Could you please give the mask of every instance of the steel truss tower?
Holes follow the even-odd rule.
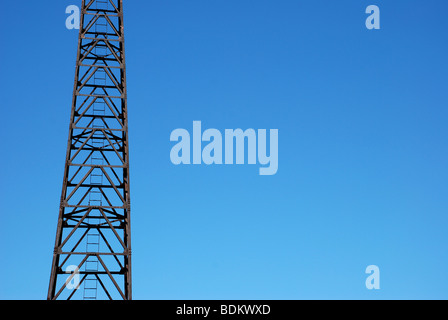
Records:
[[[57,230],[48,295],[49,300],[64,299],[90,300],[99,299],[132,299],[129,166],[127,99],[123,23],[123,0],[82,0],[75,80],[64,175]]]

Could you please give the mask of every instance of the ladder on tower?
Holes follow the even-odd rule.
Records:
[[[98,282],[96,274],[99,270],[99,262],[96,254],[100,253],[100,239],[99,228],[101,220],[98,212],[95,216],[94,210],[92,210],[87,218],[87,223],[90,229],[89,230],[86,237],[86,252],[90,254],[85,263],[85,272],[88,273],[84,282],[83,300],[97,300]],[[103,196],[99,188],[93,188],[89,193],[89,207],[98,207],[102,206]],[[103,180],[103,175],[101,169],[95,167],[90,176],[90,184],[93,186],[97,185],[101,187]],[[91,160],[91,164],[96,166],[104,164],[104,158],[92,155]],[[103,139],[101,143],[105,144]]]
[[[104,16],[100,16],[96,22],[95,25],[95,31],[97,34],[97,36],[101,34],[103,34],[106,39],[107,37],[108,27],[108,23],[105,17]],[[106,10],[106,12],[109,8],[109,0],[96,0],[96,9],[99,10]]]
[[[100,239],[99,228],[101,221],[99,214],[95,215],[93,209],[87,218],[87,223],[90,229],[89,230],[86,237],[86,252],[90,254],[85,263],[85,272],[88,273],[84,282],[83,300],[97,300],[98,282],[96,274],[99,270],[99,262],[96,254],[100,253]],[[103,197],[101,192],[98,188],[93,188],[89,193],[89,206],[94,207],[98,207],[102,206]],[[102,171],[98,168],[94,168],[90,176],[90,183],[92,186],[96,185],[101,186],[103,181]],[[91,165],[102,165],[104,161],[104,158],[92,156],[91,161]]]
[[[87,275],[84,282],[83,300],[97,300],[98,288],[98,281],[97,274],[99,270],[99,263],[97,255],[100,251],[100,238],[99,229],[101,222],[101,218],[98,212],[96,214],[94,209],[86,220],[90,228],[86,237],[86,252],[90,254],[85,263],[85,271]],[[105,128],[102,117],[106,115],[106,104],[103,97],[98,97],[94,102],[92,108],[93,121],[92,122],[92,127],[94,131],[92,138],[92,142],[93,152],[91,156],[91,165],[94,166],[104,166],[104,157],[101,152],[105,147],[105,137],[102,129]],[[89,193],[89,207],[102,207],[103,197],[100,187],[103,185],[103,172],[99,167],[94,167],[90,175],[90,184],[92,188]],[[103,68],[99,68],[95,71],[93,79],[95,85],[102,86],[106,86],[106,73]],[[104,17],[100,17],[96,22],[95,27],[95,32],[102,33],[107,33],[108,24]],[[107,53],[107,45],[97,45],[95,48],[95,55],[100,59],[106,57]],[[108,9],[108,0],[101,1],[96,0],[97,9]]]
[[[92,255],[88,257],[85,263],[85,271],[92,274],[87,274],[86,278],[84,281],[84,285],[83,300],[97,300],[98,282],[96,274],[99,270],[99,262],[96,255]],[[97,253],[99,252],[100,240],[100,233],[88,233],[87,236],[86,248],[87,252],[92,253],[94,252]],[[89,223],[93,223],[95,218],[89,218]]]

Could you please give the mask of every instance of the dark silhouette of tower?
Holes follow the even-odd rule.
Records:
[[[48,299],[121,299],[132,300],[129,164],[128,130],[126,76],[123,23],[123,0],[82,0],[75,80],[69,130],[69,134],[57,230],[48,295]]]

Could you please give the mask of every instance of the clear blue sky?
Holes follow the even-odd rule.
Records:
[[[447,1],[441,0],[391,1],[239,0],[154,0],[146,1],[124,1],[131,159],[133,281],[134,299],[447,299],[448,237],[448,125]],[[0,159],[0,299],[46,299],[64,167],[78,32],[65,29],[65,7],[82,1],[60,0],[56,1],[5,1],[0,12],[0,28],[2,42],[0,74],[2,155]],[[204,128],[279,129],[279,170],[275,176],[258,176],[258,165],[230,166],[174,166],[170,161],[170,132],[177,128],[191,129],[193,120],[201,120]],[[372,3],[381,8],[381,30],[368,31],[365,26],[365,8]],[[373,263],[381,269],[381,289],[373,292],[365,288],[365,268]]]

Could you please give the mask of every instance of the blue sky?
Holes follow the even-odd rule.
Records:
[[[448,235],[448,176],[447,159],[448,82],[446,1],[406,1],[216,0],[125,1],[125,22],[131,164],[133,279],[133,299],[447,299]],[[0,27],[2,39],[0,88],[2,119],[0,134],[2,138],[0,222],[0,299],[46,299],[64,167],[78,32],[65,29],[65,7],[81,1],[57,1],[7,1],[1,6]],[[275,176],[259,176],[258,165],[174,166],[170,161],[170,132],[180,127],[192,131],[193,120],[201,120],[204,129],[279,129],[279,170]],[[381,269],[381,290],[366,290],[364,269],[373,263]],[[365,8],[372,3],[381,8],[381,30],[367,30]]]

